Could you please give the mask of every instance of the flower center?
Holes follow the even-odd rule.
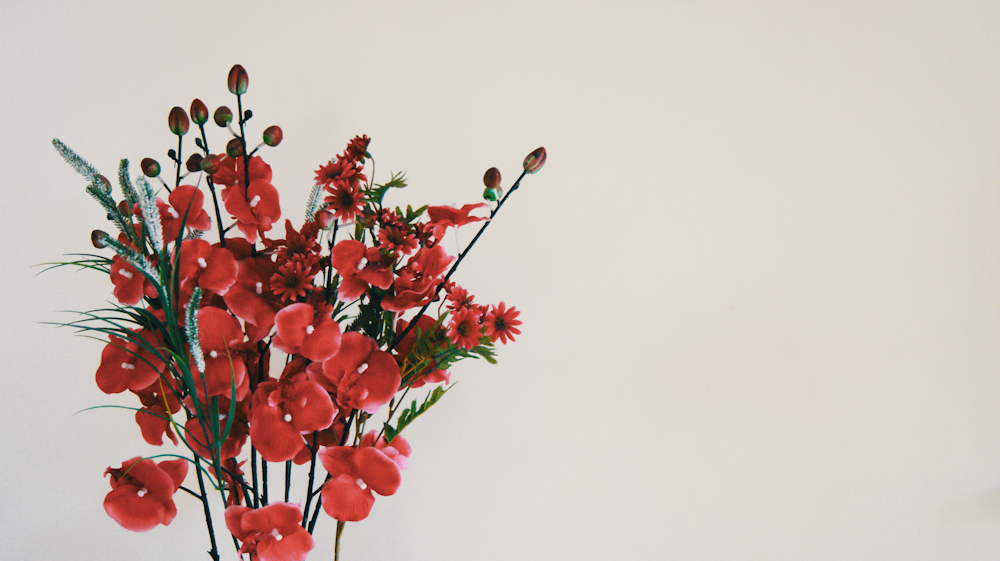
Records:
[[[356,484],[363,490],[367,489],[367,485],[365,483],[362,479],[358,478],[357,480],[356,478]]]
[[[148,490],[147,489],[143,487],[137,492],[137,496],[140,497],[144,497],[148,492]]]
[[[358,374],[362,374],[367,370],[369,366],[368,363],[362,363],[358,368],[357,370]]]
[[[197,258],[197,262],[200,268],[206,268],[207,266],[207,261],[202,257]]]
[[[270,533],[272,537],[274,537],[275,540],[280,541],[283,539],[283,536],[279,533],[277,529],[272,529]]]
[[[310,334],[311,335],[315,330],[314,326],[312,325],[308,325],[305,330],[306,334]]]
[[[132,273],[128,271],[123,269],[119,269],[118,272],[121,276],[123,276],[128,279],[134,278]]]
[[[292,418],[292,417],[290,414],[286,413],[283,418],[285,422],[291,422]]]
[[[262,198],[258,195],[253,197],[249,203],[249,207],[251,208],[255,208],[260,201],[261,199]]]
[[[255,291],[257,295],[262,295],[263,290],[262,289],[262,282],[256,282],[255,287]]]
[[[176,219],[180,218],[180,216],[178,212],[172,207],[168,207],[167,210],[168,214],[174,219]]]
[[[124,369],[131,370],[135,370],[136,366],[132,364],[124,362],[120,366]]]

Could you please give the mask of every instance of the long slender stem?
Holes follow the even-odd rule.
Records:
[[[252,477],[254,508],[260,508],[260,502],[258,490],[258,480],[256,464],[257,463],[256,456],[257,458],[256,448],[251,445],[251,467]]]
[[[308,480],[307,493],[305,505],[303,511],[305,515],[302,522],[303,528],[306,528],[308,524],[307,518],[312,498],[315,473],[316,459],[318,447],[318,431],[314,431],[313,436],[311,450],[311,458],[309,475]],[[287,500],[287,485],[286,487],[286,502]]]
[[[183,165],[182,152],[182,145],[183,135],[178,135],[178,143],[176,165],[176,173],[175,188],[179,186],[180,182],[181,170],[181,166]]]
[[[206,172],[207,182],[212,198],[215,212],[217,228],[219,233],[220,247],[225,248],[225,241],[224,230],[222,224],[222,219],[218,200],[213,181],[212,176]],[[199,128],[201,133],[202,146],[207,158],[211,155],[208,147],[204,124],[199,124]]]
[[[424,315],[424,313],[437,297],[461,262],[471,249],[485,230],[491,223],[493,219],[509,196],[518,188],[521,180],[527,175],[527,171],[523,171],[508,193],[504,196],[498,204],[496,209],[493,209],[490,214],[490,219],[486,221],[463,252],[461,252],[446,275],[439,284],[430,299],[420,310],[416,316],[411,319],[406,329],[394,338],[391,345],[385,351],[390,352],[417,324],[418,320]]]
[[[341,538],[343,531],[345,523],[341,521],[337,521],[337,525],[335,545],[335,561],[339,561],[340,543]]]
[[[292,469],[292,460],[285,461],[285,485],[284,502],[289,502],[290,492],[291,475]]]
[[[216,561],[220,560],[213,527],[212,520],[202,473],[201,468],[200,461],[196,453],[194,459],[196,467],[197,478],[201,494],[201,500],[202,502],[212,549],[207,553]]]

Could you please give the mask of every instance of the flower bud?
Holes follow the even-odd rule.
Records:
[[[232,121],[233,117],[233,113],[227,106],[221,106],[217,108],[214,114],[214,120],[216,124],[220,127],[225,127],[229,125]]]
[[[172,133],[176,135],[181,136],[187,133],[190,125],[187,114],[184,112],[183,108],[175,107],[170,112],[168,118],[168,124]]]
[[[483,180],[487,188],[493,189],[499,187],[501,180],[501,175],[499,171],[496,167],[491,167],[485,174]]]
[[[228,78],[228,87],[230,92],[237,95],[240,95],[246,92],[248,84],[248,75],[244,68],[238,64],[231,68]]]
[[[483,195],[484,199],[490,201],[494,202],[499,200],[502,196],[503,192],[500,187],[487,187],[484,191]]]
[[[93,246],[98,249],[102,249],[108,246],[106,241],[109,237],[107,233],[103,231],[99,230],[94,230],[91,235],[91,241]]]
[[[227,143],[226,151],[227,155],[233,158],[240,157],[243,153],[243,149],[242,144],[239,138],[234,138]]]
[[[263,142],[267,145],[273,147],[277,146],[283,140],[283,133],[281,128],[277,126],[271,126],[263,131]]]
[[[539,147],[539,148],[530,153],[525,159],[523,163],[523,169],[528,173],[535,173],[542,168],[546,160],[546,152],[544,147]]]
[[[205,124],[208,119],[208,110],[205,104],[199,99],[194,99],[191,105],[190,112],[190,117],[196,124],[201,125]]]
[[[355,219],[356,223],[360,224],[364,228],[371,228],[375,225],[377,217],[376,213],[372,209],[365,208],[360,215],[357,215]]]
[[[145,176],[152,178],[157,177],[160,173],[161,169],[159,163],[155,160],[151,158],[145,158],[140,162],[140,167]]]
[[[201,163],[203,159],[201,154],[196,153],[191,155],[188,159],[186,163],[186,169],[192,173],[201,171]]]
[[[209,155],[201,160],[200,165],[201,170],[209,174],[214,174],[219,170],[220,164],[220,158],[216,155]]]
[[[123,200],[118,202],[117,206],[119,214],[126,218],[131,215],[131,209],[127,201]]]
[[[324,209],[317,212],[315,216],[315,222],[319,225],[320,229],[324,230],[329,229],[332,225],[334,221],[335,217],[334,213]]]

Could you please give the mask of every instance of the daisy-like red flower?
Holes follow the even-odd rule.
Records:
[[[357,136],[348,143],[344,156],[352,160],[359,161],[365,157],[367,148],[370,142],[370,138],[366,135],[361,136]]]
[[[416,237],[405,225],[401,225],[382,226],[378,232],[377,237],[384,247],[391,251],[397,252],[404,255],[408,255],[418,248],[418,242]]]
[[[471,349],[479,344],[481,335],[481,328],[478,321],[480,317],[474,310],[466,308],[454,313],[447,329],[447,335],[452,342],[457,346],[463,349]]]
[[[356,185],[360,182],[367,181],[367,177],[360,173],[360,169],[355,161],[349,158],[341,158],[338,160],[332,161],[320,167],[316,172],[316,183],[328,189],[336,182],[342,181],[352,185]]]
[[[351,221],[362,212],[364,203],[364,198],[358,183],[351,181],[338,180],[334,183],[332,188],[326,188],[331,194],[324,199],[324,202],[329,203],[328,210],[334,212],[335,218],[344,221]]]
[[[495,342],[498,338],[506,345],[508,337],[513,343],[515,334],[520,335],[520,330],[515,326],[522,325],[521,321],[516,319],[520,314],[513,305],[510,309],[506,309],[504,302],[500,302],[498,306],[494,306],[490,312],[485,315],[483,324],[485,328],[486,335],[490,337],[491,342]]]
[[[294,300],[305,296],[315,288],[313,283],[316,273],[315,269],[300,256],[288,261],[270,278],[270,287],[272,292],[282,301]]]
[[[470,308],[474,303],[474,296],[469,294],[467,290],[450,280],[445,287],[447,298],[447,308],[456,311],[461,309]]]

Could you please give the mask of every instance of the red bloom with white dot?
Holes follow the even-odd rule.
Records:
[[[331,517],[343,522],[362,520],[368,516],[374,503],[373,491],[383,496],[389,496],[397,491],[401,483],[401,474],[399,466],[381,450],[371,446],[364,446],[356,449],[348,446],[338,446],[323,449],[318,453],[323,465],[332,478],[322,487],[323,510]]]
[[[314,546],[314,539],[300,524],[303,516],[299,506],[283,502],[271,504],[257,509],[241,506],[229,506],[225,512],[226,524],[232,535],[242,542],[240,553],[249,553],[252,561],[303,561]]]
[[[122,463],[120,468],[108,468],[104,475],[111,475],[112,491],[105,497],[104,506],[106,513],[124,528],[138,532],[145,532],[160,524],[169,525],[178,513],[172,497],[179,488],[186,476],[188,468],[186,459],[167,460],[156,464],[151,460],[135,457]]]

